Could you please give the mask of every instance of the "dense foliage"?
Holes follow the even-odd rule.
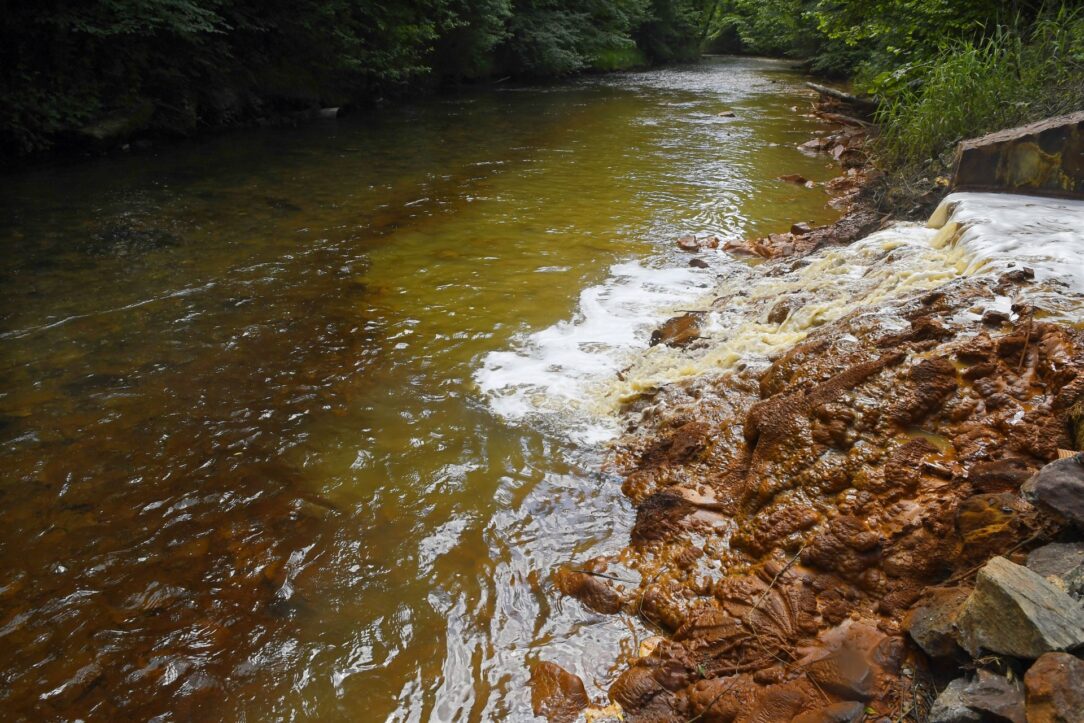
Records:
[[[552,77],[587,70],[609,70],[693,58],[704,50],[779,55],[805,59],[813,72],[854,78],[857,87],[883,99],[884,159],[899,166],[939,155],[958,138],[1051,113],[1084,108],[1084,20],[1076,0],[44,0],[10,4],[0,22],[0,151],[24,153],[61,143],[123,138],[135,131],[185,134],[203,126],[215,127],[281,116],[315,106],[366,102],[403,91],[485,78]]]
[[[876,95],[881,101],[881,157],[887,166],[920,171],[922,166],[944,166],[944,154],[963,138],[1065,112],[1084,109],[1084,9],[1071,0],[720,0],[706,13],[708,46],[806,58],[814,72],[853,78],[858,89]]]
[[[700,0],[43,0],[9,4],[0,23],[0,145],[22,151],[40,149],[65,138],[116,136],[138,127],[185,134],[202,124],[216,126],[313,105],[362,101],[426,85],[495,75],[554,76],[594,67],[608,68],[693,57],[699,52]]]

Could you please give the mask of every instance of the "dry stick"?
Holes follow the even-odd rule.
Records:
[[[956,574],[947,579],[942,585],[950,584],[965,579],[985,566],[985,562]],[[1044,533],[1037,533],[1018,543],[1003,553],[1002,556],[1006,556],[1029,544],[1042,538]]]
[[[906,709],[906,710],[893,720],[893,723],[901,723],[911,712],[915,707],[914,703]]]
[[[630,584],[636,584],[637,581],[627,579],[603,573],[596,572],[580,568],[570,568],[570,571],[584,574]]]
[[[1017,370],[1018,375],[1022,371],[1027,354],[1032,328],[1032,324],[1034,317],[1034,309],[1032,309],[1029,314],[1024,344]]]
[[[773,578],[769,585],[751,609],[741,618],[741,622],[745,625],[745,618],[757,611],[760,605],[779,579],[793,564],[804,550],[805,546],[804,543],[798,551]],[[702,712],[687,720],[686,723],[694,723],[702,718],[727,693],[734,684],[734,678],[712,699]],[[753,633],[759,638],[759,633],[753,628]]]

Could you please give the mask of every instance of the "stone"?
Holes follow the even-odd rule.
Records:
[[[964,141],[958,146],[952,182],[953,190],[1028,192],[1045,195],[1084,198],[1084,137],[1084,111],[1066,115]]]
[[[982,715],[969,707],[963,702],[962,695],[967,686],[967,681],[961,678],[951,681],[934,702],[929,712],[928,719],[929,723],[981,723]]]
[[[1056,460],[1044,466],[1023,485],[1021,491],[1026,498],[1044,508],[1052,511],[1071,522],[1080,529],[1084,531],[1084,452],[1069,458]]]
[[[698,251],[701,247],[700,241],[695,235],[687,234],[678,238],[676,242],[679,248],[684,251],[691,252]]]
[[[590,609],[603,614],[613,614],[620,611],[623,603],[621,595],[608,584],[604,579],[583,572],[562,568],[556,571],[554,578],[557,588],[564,594],[577,599]]]
[[[590,702],[581,679],[553,662],[541,661],[532,666],[530,683],[531,687],[532,707],[535,715],[544,717],[551,723],[571,723],[579,718],[580,712],[589,706]]]
[[[973,710],[991,715],[996,720],[1007,720],[1013,723],[1026,723],[1024,687],[1019,679],[1011,681],[1005,677],[980,668],[975,679],[967,684],[960,695],[961,702]]]
[[[700,313],[687,313],[681,316],[675,317],[668,320],[652,333],[650,341],[650,346],[655,346],[661,343],[673,347],[683,347],[701,337],[699,323],[702,317]]]
[[[689,261],[689,266],[693,268],[697,268],[706,269],[710,267],[708,262],[700,258],[694,258]]]
[[[793,224],[792,225],[790,231],[794,236],[802,236],[808,234],[813,230],[811,224],[804,222],[798,222]]]
[[[1079,601],[1084,597],[1084,541],[1073,543],[1054,543],[1046,545],[1029,553],[1026,566]]]
[[[953,656],[961,652],[956,640],[955,622],[958,613],[968,597],[969,590],[961,588],[933,588],[927,590],[921,600],[904,618],[903,626],[917,645],[931,658],[944,658]]]
[[[804,185],[808,183],[808,179],[798,174],[788,174],[777,177],[782,181],[799,185]]]
[[[792,719],[790,723],[856,723],[863,720],[865,716],[865,706],[858,702],[840,702],[816,710],[803,713]]]
[[[1037,573],[1001,557],[994,557],[978,572],[975,588],[957,618],[956,624],[961,645],[973,656],[977,657],[984,651],[1028,659],[1039,658],[1043,653],[1069,650],[1084,644],[1084,608],[1072,598]]]
[[[806,668],[806,675],[824,691],[852,701],[864,701],[869,699],[873,688],[874,676],[872,670],[862,654],[852,649],[845,647],[811,663]]]
[[[1065,653],[1049,653],[1040,657],[1027,672],[1024,679],[1027,693],[1026,710],[1028,723],[1076,723],[1084,719],[1084,661]]]

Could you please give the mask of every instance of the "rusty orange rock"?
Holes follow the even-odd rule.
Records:
[[[533,713],[537,716],[541,716],[551,723],[571,723],[578,719],[580,712],[589,706],[590,702],[581,679],[553,662],[541,661],[533,666],[530,680]]]

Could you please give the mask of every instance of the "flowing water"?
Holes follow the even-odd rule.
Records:
[[[604,428],[585,420],[582,375],[610,376],[616,349],[644,349],[650,324],[691,293],[714,286],[721,253],[708,269],[691,270],[672,240],[687,231],[732,238],[785,229],[793,220],[830,221],[825,192],[776,181],[791,172],[822,181],[835,173],[828,163],[795,150],[814,131],[798,76],[772,61],[712,59],[695,66],[592,78],[539,87],[493,87],[302,128],[249,131],[155,151],[3,176],[0,225],[5,261],[0,277],[0,441],[3,451],[0,521],[0,704],[8,720],[482,720],[530,718],[528,664],[546,658],[580,674],[598,700],[637,624],[619,616],[598,616],[554,593],[549,573],[558,564],[616,550],[626,543],[631,512],[616,483],[599,473]]]

